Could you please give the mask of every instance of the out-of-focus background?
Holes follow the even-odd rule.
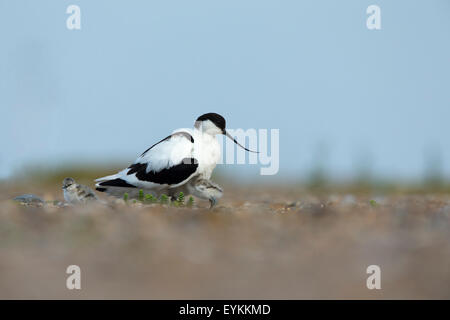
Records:
[[[1,138],[0,177],[7,178],[22,172],[24,167],[47,166],[53,167],[76,163],[128,164],[150,145],[166,136],[176,128],[192,126],[195,118],[206,112],[214,111],[224,115],[230,128],[280,128],[280,171],[276,177],[264,177],[263,182],[269,182],[281,177],[306,178],[320,165],[332,178],[349,179],[361,174],[372,174],[376,177],[412,180],[421,180],[431,167],[442,177],[450,177],[450,139],[449,116],[450,42],[446,41],[450,31],[450,4],[448,0],[418,1],[375,1],[381,9],[381,30],[368,30],[366,9],[373,1],[348,0],[298,1],[293,0],[165,1],[4,1],[0,2],[0,34],[2,40],[0,54],[0,134]],[[68,30],[66,9],[73,3],[81,8],[81,30]],[[227,173],[248,179],[259,174],[259,165],[232,166]]]
[[[314,1],[274,0],[180,1],[50,1],[0,1],[0,298],[439,298],[450,298],[450,127],[447,122],[450,116],[450,41],[450,2],[446,0],[391,1],[331,0]],[[117,201],[101,196],[109,205],[62,207],[61,181],[68,176],[92,187],[93,180],[127,166],[148,147],[180,127],[191,127],[196,117],[209,111],[223,114],[230,129],[280,129],[279,173],[261,177],[259,164],[220,164],[212,177],[226,190],[216,210],[206,210],[207,204],[197,199],[191,208]],[[82,269],[82,291],[66,290],[66,266],[77,263]],[[382,290],[366,289],[366,268],[374,263],[382,269]],[[381,7],[381,30],[368,30],[366,8],[373,3]],[[67,30],[67,6],[76,4],[81,10],[81,30]],[[24,206],[11,201],[15,196],[32,192],[46,201],[43,206]]]

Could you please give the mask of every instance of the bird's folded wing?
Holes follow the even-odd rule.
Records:
[[[136,160],[134,164],[140,164],[144,163],[148,164],[146,172],[153,171],[157,172],[165,168],[169,168],[182,162],[183,159],[192,157],[193,152],[194,140],[192,136],[188,132],[180,131],[181,132],[176,132],[160,141],[148,149]]]
[[[76,190],[78,198],[83,199],[87,199],[85,200],[92,199],[97,199],[97,197],[92,189],[84,185],[79,185],[79,184],[76,186]]]
[[[188,131],[180,131],[172,134],[149,148],[131,165],[127,168],[114,175],[109,176],[97,179],[97,188],[106,186],[110,187],[141,188],[151,188],[157,185],[167,185],[174,187],[184,183],[197,172],[198,166],[197,160],[193,156],[193,152],[194,140]]]
[[[140,181],[146,181],[161,184],[175,185],[184,181],[197,172],[198,165],[197,161],[193,156],[194,138],[187,132],[181,131],[173,134],[162,140],[145,151],[128,169],[127,176],[134,175]]]

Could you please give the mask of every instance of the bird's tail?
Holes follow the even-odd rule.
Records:
[[[118,197],[122,197],[126,192],[132,198],[138,196],[139,190],[136,186],[126,181],[126,175],[123,174],[123,171],[113,175],[103,177],[96,179],[96,191],[104,192],[112,196]]]

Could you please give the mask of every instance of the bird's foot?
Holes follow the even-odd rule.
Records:
[[[210,209],[212,209],[217,203],[217,199],[215,197],[211,197],[209,198],[210,204]]]

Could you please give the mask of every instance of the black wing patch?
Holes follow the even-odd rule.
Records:
[[[118,178],[117,179],[109,180],[105,181],[100,183],[99,186],[105,186],[122,187],[137,188],[137,187],[133,185],[128,183],[125,180]]]
[[[194,139],[189,133],[185,132],[177,132],[171,135],[170,135],[156,143],[150,147],[141,154],[141,158],[144,155],[151,149],[155,146],[162,142],[166,141],[175,136],[183,136],[187,139],[190,140],[191,143],[194,143]]]
[[[130,169],[127,173],[127,175],[132,175],[130,174],[136,173],[142,171],[146,171],[147,165],[147,163],[136,163],[129,166],[128,169]]]
[[[166,184],[171,185],[180,183],[188,178],[196,171],[198,167],[198,161],[194,158],[184,158],[182,162],[176,165],[169,168],[165,168],[157,172],[151,171],[147,172],[147,163],[136,163],[130,166],[127,175],[136,174],[137,179],[142,181],[146,181],[161,184]]]

